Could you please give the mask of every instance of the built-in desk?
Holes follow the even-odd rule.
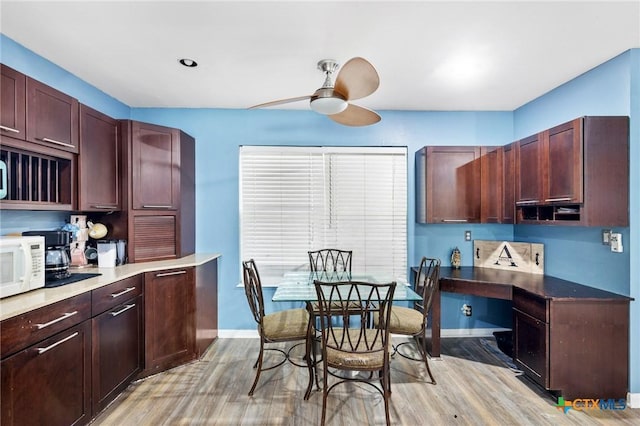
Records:
[[[458,269],[441,267],[439,290],[434,297],[430,318],[431,331],[427,346],[432,357],[440,357],[441,291],[510,300],[513,304],[513,339],[514,361],[527,375],[547,389],[566,399],[585,398],[625,398],[628,390],[629,338],[629,303],[631,298],[550,276],[485,268],[465,267]]]

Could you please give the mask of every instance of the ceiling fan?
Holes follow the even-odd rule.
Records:
[[[341,124],[351,126],[364,126],[374,124],[380,121],[381,117],[375,112],[369,109],[352,104],[350,101],[363,98],[375,92],[379,85],[379,77],[374,67],[366,60],[360,57],[355,57],[346,62],[338,73],[334,85],[332,77],[340,65],[335,60],[325,59],[318,62],[318,68],[326,74],[324,84],[311,95],[297,97],[278,100],[255,105],[248,109],[253,109],[278,105],[310,99],[310,106],[312,110],[324,115]]]

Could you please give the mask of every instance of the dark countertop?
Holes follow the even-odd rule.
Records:
[[[547,299],[559,300],[564,299],[581,299],[631,301],[633,298],[569,281],[551,276],[479,267],[463,267],[456,269],[449,267],[441,267],[440,272],[440,286],[442,292],[457,292],[469,294],[469,286],[475,286],[478,291],[472,293],[480,296],[493,297],[504,299],[511,299],[511,292],[514,287],[524,290]],[[457,284],[464,285],[466,291],[457,291]]]

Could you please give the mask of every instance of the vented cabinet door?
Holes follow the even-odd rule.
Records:
[[[177,217],[174,213],[164,215],[155,215],[133,216],[133,250],[130,250],[130,256],[133,256],[132,262],[168,259],[177,257]]]

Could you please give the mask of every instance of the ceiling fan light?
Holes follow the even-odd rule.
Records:
[[[343,111],[347,108],[348,104],[346,101],[337,97],[317,97],[319,98],[312,99],[310,103],[311,108],[316,112],[325,115],[331,115],[339,113]]]

